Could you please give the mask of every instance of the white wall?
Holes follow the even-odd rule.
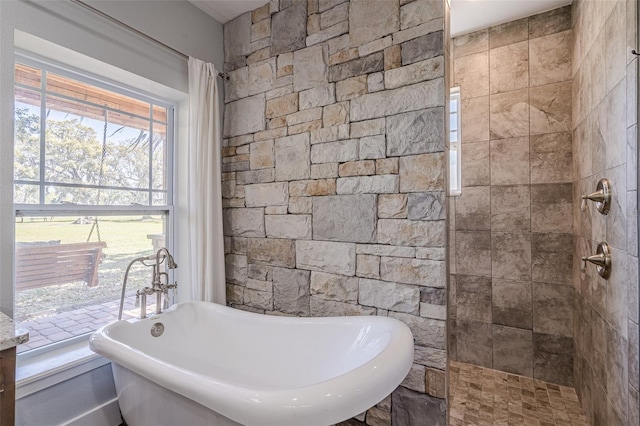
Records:
[[[13,69],[14,35],[16,30],[32,35],[184,93],[188,92],[187,67],[184,59],[68,1],[0,0],[0,310],[12,316],[13,311],[13,252],[14,222],[12,206],[13,112]],[[184,53],[212,63],[220,70],[223,65],[223,26],[186,1],[122,1],[88,1],[91,5],[141,31]],[[86,398],[87,388],[70,386],[61,383],[18,401],[17,421],[28,420],[28,424],[51,424],[50,413],[56,413],[56,423],[70,420],[83,412],[87,412],[114,395],[112,378],[102,370],[100,374],[89,372],[72,380],[84,380],[99,398]],[[32,398],[37,398],[38,410],[31,413]],[[185,111],[180,122],[184,123]]]
[[[130,1],[112,0],[87,0],[86,3],[156,39],[183,53],[214,64],[222,72],[224,57],[222,45],[210,42],[214,40],[222,41],[223,33],[223,26],[185,0],[171,1],[139,0]]]

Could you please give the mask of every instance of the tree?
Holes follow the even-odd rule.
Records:
[[[46,122],[45,137],[45,155],[44,172],[46,182],[59,183],[148,189],[149,183],[149,132],[141,129],[137,136],[123,140],[114,137],[126,128],[119,127],[109,132],[103,160],[103,134],[98,135],[92,127],[84,125],[77,119],[54,120],[49,118]],[[39,116],[29,112],[28,108],[16,108],[15,125],[15,180],[39,182],[40,148]],[[45,202],[52,204],[68,203],[89,204],[125,205],[134,203],[147,204],[148,196],[146,192],[112,189],[103,189],[49,185],[45,197]],[[38,202],[37,185],[16,185],[15,202]],[[152,145],[153,162],[164,161],[165,142],[161,135],[154,134]],[[153,187],[158,188],[162,186],[164,174],[155,173]],[[153,169],[164,170],[164,165],[160,164]],[[107,127],[113,128],[113,123]]]

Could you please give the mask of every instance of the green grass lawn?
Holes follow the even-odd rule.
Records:
[[[120,297],[123,276],[128,263],[135,258],[153,253],[152,241],[146,235],[164,233],[163,219],[159,216],[144,220],[139,216],[133,217],[99,217],[99,226],[102,240],[108,245],[104,250],[105,257],[99,268],[99,284],[95,287],[89,287],[82,282],[78,282],[19,291],[16,295],[16,317],[21,320],[43,316],[84,306],[116,299]],[[25,218],[16,222],[16,242],[26,242],[60,240],[60,244],[86,242],[92,227],[92,219],[83,224],[74,223],[78,217],[55,217],[50,219],[38,218]],[[128,285],[129,292],[147,285],[151,282],[151,268],[139,267],[132,271]],[[95,228],[90,241],[98,241]]]

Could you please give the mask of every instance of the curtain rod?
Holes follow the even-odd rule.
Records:
[[[137,35],[142,37],[151,42],[171,52],[185,60],[188,60],[189,56],[174,48],[150,36],[127,24],[107,14],[80,0],[69,0],[73,3],[103,18],[124,28]],[[226,80],[230,79],[228,75],[224,73],[218,72],[218,76]]]

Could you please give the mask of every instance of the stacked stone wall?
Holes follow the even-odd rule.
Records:
[[[403,384],[381,403],[351,421],[375,425],[414,425],[445,424],[446,315],[447,253],[446,141],[448,46],[448,4],[443,0],[274,0],[225,24],[225,70],[231,76],[225,87],[223,167],[223,192],[228,304],[234,307],[265,314],[307,316],[378,315],[394,317],[410,326],[415,339],[415,363]]]

